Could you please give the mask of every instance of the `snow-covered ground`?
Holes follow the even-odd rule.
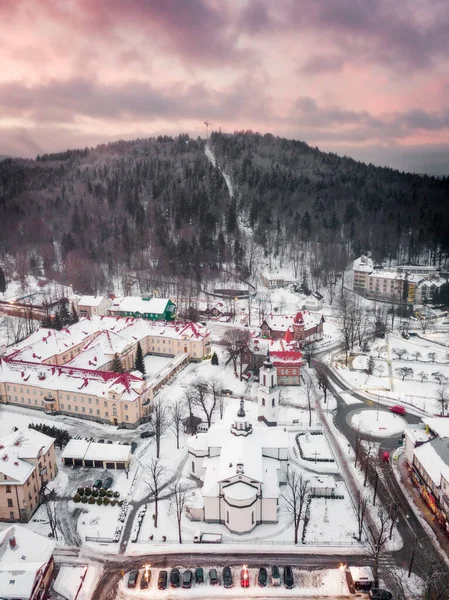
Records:
[[[363,434],[368,434],[375,437],[387,437],[399,434],[403,432],[407,423],[403,418],[396,414],[383,411],[371,410],[360,410],[351,415],[350,421],[353,428],[359,431]]]
[[[53,585],[53,590],[58,594],[67,600],[89,600],[101,574],[101,567],[97,564],[88,564],[90,565],[78,566],[73,565],[67,566],[61,566]]]

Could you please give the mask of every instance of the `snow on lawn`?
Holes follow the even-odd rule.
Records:
[[[179,588],[168,588],[162,591],[157,589],[159,569],[151,569],[151,579],[147,590],[140,590],[140,579],[144,570],[140,571],[138,583],[135,589],[127,588],[128,573],[119,582],[119,591],[120,597],[137,598],[146,599],[150,597],[155,597],[163,599],[172,598],[181,598],[196,599],[205,597],[224,598],[234,599],[251,597],[266,598],[290,597],[294,598],[303,597],[308,598],[312,597],[351,598],[346,581],[339,569],[317,570],[304,571],[293,567],[294,585],[293,589],[287,589],[283,587],[274,587],[270,585],[261,589],[257,584],[258,568],[249,567],[249,588],[242,589],[240,583],[242,565],[231,567],[234,588],[226,589],[222,586],[222,567],[215,565],[202,565],[204,569],[205,580],[204,584],[193,584],[191,589]],[[210,586],[208,574],[210,568],[216,568],[220,582],[220,586]],[[283,584],[283,567],[280,571]],[[181,577],[184,570],[181,566]],[[270,574],[269,565],[266,565]],[[275,564],[274,560],[271,564]]]
[[[322,458],[334,460],[333,455],[327,442],[325,435],[321,432],[307,433],[297,436],[297,442],[300,446],[304,457],[311,459]]]
[[[352,414],[350,418],[352,427],[362,433],[368,434],[372,436],[386,437],[396,435],[403,432],[407,423],[403,418],[396,414],[390,412],[373,410],[361,410]]]
[[[121,510],[120,506],[102,505],[92,504],[92,505],[80,503],[76,504],[71,501],[69,503],[69,509],[71,512],[76,508],[80,508],[84,511],[79,517],[77,525],[77,530],[81,538],[84,540],[86,536],[112,538],[118,523],[118,517]]]
[[[0,411],[0,437],[6,436],[14,430],[14,428],[28,428],[29,423],[39,424],[43,423],[50,426],[54,426],[55,422],[49,419],[42,418],[43,413],[39,411],[33,411],[25,409],[24,413],[20,412],[20,407],[8,407],[1,406]],[[66,428],[65,424],[62,428]]]
[[[337,484],[336,495],[344,495],[343,499],[338,498],[334,499],[324,498],[312,498],[310,505],[310,518],[306,530],[305,543],[312,545],[328,544],[331,545],[359,545],[354,536],[358,530],[357,521],[349,495],[344,483],[340,481]]]

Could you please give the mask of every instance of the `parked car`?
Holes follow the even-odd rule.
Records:
[[[98,443],[105,443],[105,440],[104,439],[100,439],[99,438]]]
[[[137,447],[137,443],[136,442],[132,442],[131,445],[131,453],[134,453]]]
[[[192,587],[193,579],[193,575],[192,570],[188,569],[184,571],[182,578],[182,587],[185,588],[190,588]]]
[[[96,479],[93,485],[94,490],[95,489],[100,489],[102,486],[102,480],[100,479]]]
[[[145,569],[142,575],[142,577],[140,583],[140,589],[147,589],[151,580],[151,572],[149,569]]]
[[[281,584],[281,577],[279,567],[275,566],[271,566],[271,584],[274,586],[280,586]]]
[[[268,577],[267,570],[265,567],[261,567],[260,569],[259,567],[258,578],[258,585],[261,587],[265,587],[267,584]]]
[[[140,435],[141,438],[149,438],[154,436],[155,435],[155,431],[143,431]]]
[[[195,583],[200,584],[204,583],[204,571],[202,567],[199,567],[195,569]]]
[[[233,587],[233,582],[232,573],[230,567],[224,567],[223,570],[223,584],[225,588],[229,588]]]
[[[170,579],[170,585],[175,588],[180,587],[181,583],[181,579],[180,572],[178,568],[174,568],[171,570]]]
[[[211,568],[209,571],[209,580],[211,585],[219,585],[219,581],[217,571],[215,568]]]
[[[167,586],[168,577],[168,573],[166,570],[162,570],[159,572],[158,581],[158,589],[161,590],[165,590]]]
[[[130,588],[135,588],[136,586],[139,573],[139,571],[138,570],[134,570],[130,572],[128,578],[128,582],[127,587]]]
[[[245,564],[242,569],[241,572],[241,586],[242,588],[246,588],[249,587],[249,574],[248,569]]]
[[[108,440],[107,439],[106,444],[113,444],[113,441],[112,440]]]
[[[287,566],[285,567],[284,568],[284,584],[285,588],[290,589],[294,588],[294,578],[292,568],[291,566]]]
[[[103,488],[107,490],[112,486],[113,482],[113,478],[111,477],[107,477],[103,485]]]
[[[369,597],[373,600],[392,600],[393,596],[392,595],[388,590],[379,588],[372,588],[369,593]]]
[[[228,389],[222,389],[222,394],[227,395],[232,395],[232,390]]]
[[[390,407],[389,410],[394,413],[400,414],[401,415],[405,415],[406,411],[404,407],[400,405],[397,405]]]

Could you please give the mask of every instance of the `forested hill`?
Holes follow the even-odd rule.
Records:
[[[351,257],[371,249],[375,260],[387,259],[418,262],[425,256],[438,263],[447,259],[449,247],[449,180],[401,173],[321,152],[301,142],[265,135],[242,133],[229,134],[212,133],[208,142],[213,157],[206,157],[204,140],[181,135],[176,138],[162,137],[103,145],[94,149],[74,150],[39,157],[35,160],[8,159],[0,162],[0,241],[2,255],[19,271],[30,269],[53,277],[58,271],[81,292],[110,291],[112,278],[127,272],[157,271],[165,276],[202,278],[201,266],[233,265],[243,273],[253,270],[260,246],[266,252],[299,266],[306,255],[315,277],[325,279],[329,270],[340,270]]]

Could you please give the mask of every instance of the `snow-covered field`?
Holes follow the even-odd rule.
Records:
[[[333,456],[329,446],[323,433],[306,433],[306,434],[298,436],[297,440],[301,447],[304,458],[314,459],[321,458],[329,459],[333,460]]]

